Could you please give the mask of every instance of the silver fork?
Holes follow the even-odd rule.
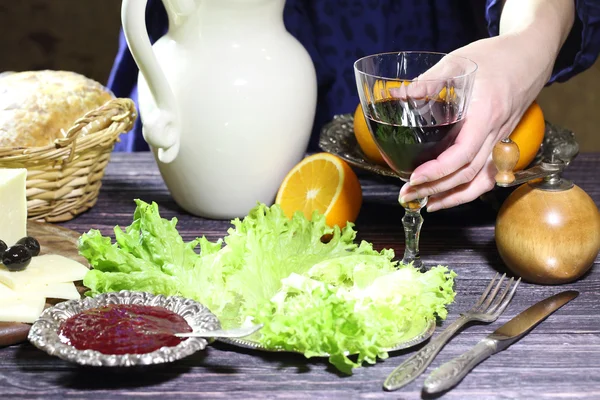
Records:
[[[496,274],[476,303],[471,309],[464,313],[436,337],[430,340],[429,343],[412,356],[406,360],[400,365],[388,376],[383,385],[384,389],[390,391],[396,390],[411,382],[426,370],[435,357],[443,347],[462,326],[472,321],[477,321],[487,323],[494,322],[504,311],[512,299],[515,292],[520,282],[520,277],[515,283],[514,278],[510,278],[503,291],[498,295],[499,292],[506,275],[504,273],[498,281],[498,274]]]

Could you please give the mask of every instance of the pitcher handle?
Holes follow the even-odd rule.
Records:
[[[148,87],[158,109],[143,119],[143,136],[147,143],[158,149],[158,159],[164,163],[170,163],[175,159],[179,151],[180,143],[181,122],[174,95],[163,71],[159,65],[153,50],[146,30],[145,15],[147,0],[123,0],[121,14],[124,34],[132,55],[147,83]],[[171,8],[173,0],[164,2]]]

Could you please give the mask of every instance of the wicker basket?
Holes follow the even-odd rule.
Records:
[[[77,120],[67,132],[64,138],[56,139],[54,145],[31,148],[0,148],[0,168],[24,168],[28,170],[26,192],[29,219],[50,222],[60,222],[69,220],[92,207],[96,203],[105,169],[115,144],[120,134],[127,132],[131,129],[136,118],[135,104],[129,99],[113,99]]]

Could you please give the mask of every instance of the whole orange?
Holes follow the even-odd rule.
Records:
[[[387,165],[376,144],[373,139],[368,127],[361,105],[359,104],[354,113],[354,133],[359,146],[367,158],[371,161],[381,165]]]
[[[523,115],[520,121],[509,137],[518,145],[520,153],[520,158],[514,170],[521,170],[528,166],[534,159],[539,149],[544,137],[545,127],[545,122],[542,110],[538,103],[534,101]]]

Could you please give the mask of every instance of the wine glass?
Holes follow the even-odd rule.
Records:
[[[395,52],[371,55],[357,60],[354,65],[355,75],[361,104],[371,134],[387,164],[406,182],[417,167],[426,162],[435,159],[453,143],[464,121],[470,99],[475,73],[477,69],[476,63],[466,58],[442,53],[426,52]],[[418,268],[423,268],[419,252],[419,236],[423,220],[420,210],[427,205],[427,197],[405,203],[399,201],[406,211],[402,221],[405,233],[405,250],[402,262],[406,264],[411,263]]]

